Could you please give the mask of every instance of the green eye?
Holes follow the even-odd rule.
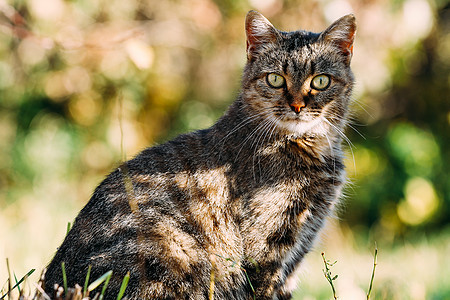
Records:
[[[269,73],[266,78],[269,85],[274,88],[278,88],[282,87],[285,83],[285,78],[282,76],[278,74],[274,73]]]
[[[311,87],[317,90],[324,90],[328,88],[330,84],[331,81],[329,76],[327,75],[319,75],[315,77],[314,77],[311,82]]]

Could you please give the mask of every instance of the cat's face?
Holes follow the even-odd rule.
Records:
[[[305,135],[326,135],[332,126],[339,126],[345,118],[353,82],[353,76],[349,66],[352,53],[352,47],[355,30],[355,21],[353,15],[345,16],[337,21],[321,34],[302,31],[288,32],[280,32],[272,26],[269,21],[257,12],[251,11],[247,16],[246,25],[248,62],[244,72],[243,83],[245,99],[255,115],[259,114],[261,120],[274,124],[279,133],[295,138]]]

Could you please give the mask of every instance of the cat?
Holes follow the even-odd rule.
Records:
[[[130,279],[125,294],[128,299],[291,299],[300,263],[312,247],[317,235],[337,204],[345,181],[342,144],[349,111],[349,105],[354,79],[350,66],[356,28],[354,15],[343,16],[320,34],[304,31],[283,32],[278,30],[260,13],[251,10],[247,15],[245,25],[247,40],[247,62],[243,72],[241,92],[222,117],[210,128],[182,135],[168,142],[145,150],[113,171],[96,189],[87,205],[82,209],[47,269],[45,276],[45,291],[52,296],[55,283],[62,286],[61,262],[65,263],[68,285],[83,284],[88,268],[92,266],[90,278],[95,279],[112,269],[113,274],[104,299],[115,299],[124,275],[130,271]]]

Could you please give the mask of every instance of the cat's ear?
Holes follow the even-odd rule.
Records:
[[[262,48],[268,43],[272,43],[276,41],[279,35],[277,30],[263,15],[256,11],[251,10],[247,13],[245,26],[247,38],[247,57],[250,61],[258,52]]]
[[[340,18],[336,21],[329,27],[325,31],[321,33],[320,38],[322,41],[330,43],[337,47],[340,52],[346,57],[346,62],[349,63],[353,54],[353,44],[356,31],[356,21],[353,13]]]

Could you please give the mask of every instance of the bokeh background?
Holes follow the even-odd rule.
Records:
[[[377,242],[379,253],[372,297],[376,299],[450,299],[450,175],[448,170],[450,157],[450,8],[448,0],[191,0],[187,1],[175,0],[0,0],[0,286],[7,281],[5,258],[9,258],[11,268],[19,278],[33,268],[38,269],[31,279],[36,280],[65,235],[68,222],[72,222],[102,178],[123,160],[132,157],[145,147],[166,141],[180,133],[210,126],[234,99],[239,90],[241,71],[246,61],[244,24],[245,14],[250,8],[260,11],[282,30],[305,29],[318,32],[346,13],[352,12],[357,16],[358,28],[352,65],[356,78],[352,123],[347,132],[352,144],[346,145],[348,173],[351,180],[338,220],[332,221],[315,249],[307,258],[295,299],[331,299],[331,290],[322,273],[321,251],[325,251],[327,258],[338,262],[332,267],[338,296],[342,299],[365,299],[373,263],[373,251]]]

